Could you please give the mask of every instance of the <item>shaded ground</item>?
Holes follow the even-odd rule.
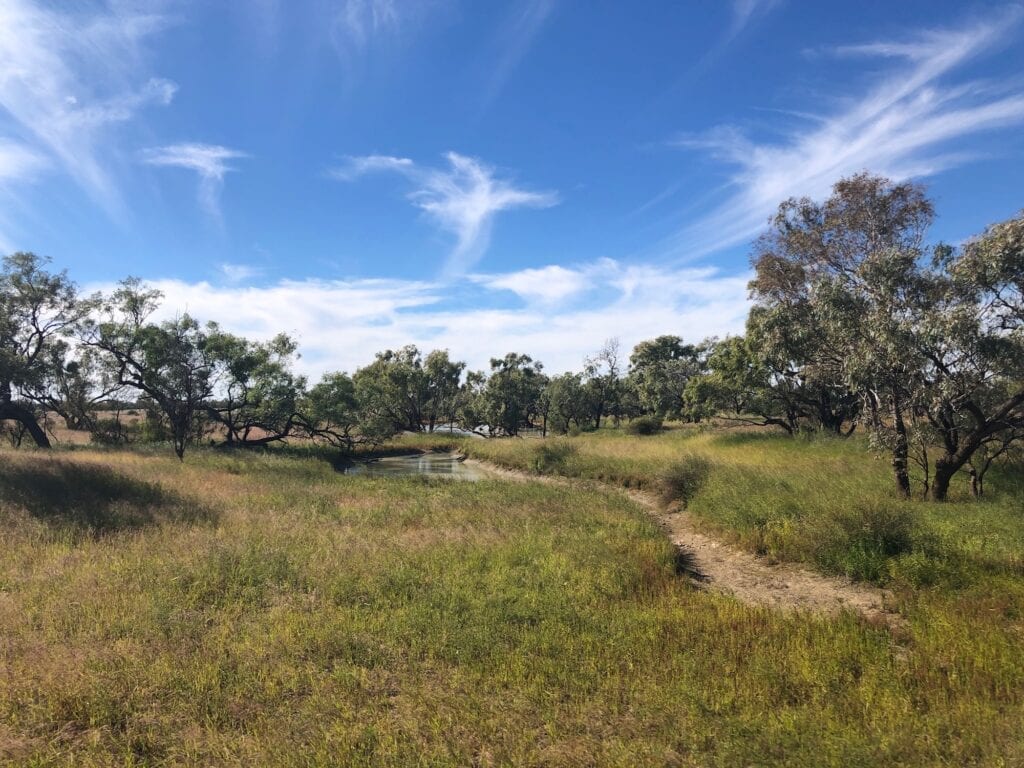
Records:
[[[0,473],[0,496],[8,506],[22,509],[32,517],[55,528],[83,532],[103,533],[142,527],[164,521],[196,522],[210,519],[212,513],[204,507],[159,484],[138,479],[99,464],[84,464],[45,454],[31,454],[27,457],[8,453],[4,455],[5,465]]]

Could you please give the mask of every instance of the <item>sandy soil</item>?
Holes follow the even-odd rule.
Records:
[[[845,610],[856,612],[871,620],[893,626],[902,623],[899,616],[887,607],[892,597],[887,591],[846,579],[827,576],[788,564],[774,564],[699,531],[691,517],[684,511],[667,511],[651,496],[642,492],[614,489],[639,504],[659,522],[679,551],[681,568],[704,588],[731,594],[746,603],[788,610],[808,610],[835,615]],[[493,475],[521,481],[542,482],[569,487],[577,485],[594,487],[599,484],[547,476],[538,476],[510,470],[470,459],[472,463]]]

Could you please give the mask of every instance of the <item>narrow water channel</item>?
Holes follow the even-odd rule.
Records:
[[[473,481],[482,479],[483,473],[474,466],[467,466],[458,454],[446,453],[426,453],[386,457],[366,462],[357,462],[344,470],[345,474],[359,474],[371,476],[392,477],[415,475],[423,475]]]

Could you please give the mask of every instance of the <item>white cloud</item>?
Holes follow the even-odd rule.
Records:
[[[251,280],[260,276],[263,272],[262,268],[251,265],[239,263],[222,263],[218,265],[218,270],[221,274],[228,282],[233,284],[242,283]]]
[[[144,162],[152,165],[182,168],[195,171],[199,178],[198,196],[201,206],[215,219],[220,219],[220,211],[219,200],[225,174],[233,169],[226,162],[230,160],[249,156],[245,153],[222,146],[197,143],[182,143],[146,150],[143,154]]]
[[[794,132],[778,143],[756,142],[729,125],[700,136],[680,137],[676,145],[710,152],[712,156],[735,168],[726,200],[669,241],[670,250],[681,257],[692,258],[749,240],[765,227],[768,217],[782,200],[792,196],[823,197],[837,179],[866,169],[898,179],[931,175],[968,160],[966,153],[942,150],[950,141],[980,132],[1024,123],[1024,93],[994,93],[990,86],[974,82],[950,85],[941,81],[943,77],[972,58],[992,49],[1022,15],[1017,10],[994,22],[963,29],[928,33],[906,43],[874,43],[835,49],[839,55],[883,56],[897,59],[898,65],[879,78],[865,94],[845,101],[843,110],[819,118],[807,129]]]
[[[41,155],[22,145],[0,139],[0,187],[8,182],[30,178],[46,166],[46,160]]]
[[[421,349],[446,348],[475,368],[487,368],[489,358],[511,351],[525,352],[542,361],[548,371],[579,370],[583,359],[609,337],[619,337],[627,350],[641,340],[665,333],[676,333],[689,340],[741,332],[748,309],[747,274],[723,275],[711,268],[667,269],[651,265],[625,266],[607,259],[570,270],[585,276],[579,295],[588,297],[584,303],[535,303],[537,274],[561,274],[551,267],[492,275],[480,275],[456,285],[402,280],[286,280],[262,287],[236,287],[168,280],[151,281],[166,297],[160,315],[166,318],[185,311],[203,320],[217,320],[229,331],[264,340],[282,331],[294,334],[300,343],[302,371],[316,377],[326,370],[352,370],[371,361],[375,352],[415,342]],[[493,290],[515,285],[526,299],[521,307],[506,309],[488,308]],[[90,291],[110,286],[87,286]]]
[[[169,81],[145,76],[141,42],[164,25],[163,19],[154,12],[135,12],[122,2],[66,11],[25,0],[2,0],[0,10],[0,107],[9,117],[14,128],[43,151],[54,156],[73,179],[111,213],[118,213],[123,206],[107,166],[115,151],[110,142],[112,126],[132,119],[142,107],[151,104],[168,104],[177,87]]]
[[[557,265],[551,265],[540,268],[531,268],[512,273],[489,275],[474,275],[470,277],[472,281],[491,289],[511,291],[527,302],[545,305],[557,304],[581,293],[593,285],[593,276],[589,270],[570,269]]]
[[[329,176],[342,181],[351,181],[369,172],[382,171],[412,172],[415,168],[412,159],[383,155],[370,155],[358,157],[349,156],[345,158],[345,166],[329,170]]]
[[[444,266],[443,273],[448,276],[461,275],[481,258],[488,246],[494,217],[499,212],[522,207],[544,208],[558,204],[558,195],[553,192],[535,192],[517,188],[507,181],[496,178],[495,170],[476,159],[448,151],[445,156],[450,166],[446,169],[422,168],[406,158],[376,155],[347,158],[345,165],[330,172],[337,179],[352,180],[365,173],[382,170],[399,172],[414,182],[416,187],[408,198],[442,229],[455,235],[456,243]]]

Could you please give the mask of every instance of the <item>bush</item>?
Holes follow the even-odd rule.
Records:
[[[127,423],[115,418],[102,418],[97,420],[91,434],[91,442],[100,445],[116,445],[129,444],[137,440],[141,432],[141,428],[138,423]]]
[[[565,467],[568,460],[577,454],[577,446],[564,442],[544,441],[536,447],[531,464],[533,471],[542,474],[564,474]]]
[[[643,436],[656,434],[662,430],[662,420],[653,416],[642,416],[630,421],[626,426],[625,430],[628,434],[638,436]]]
[[[657,488],[662,502],[666,504],[676,501],[681,502],[684,507],[691,501],[707,480],[713,466],[712,462],[703,456],[695,454],[685,454],[678,460],[667,467],[658,477]]]
[[[817,551],[814,559],[828,570],[838,571],[854,579],[883,583],[891,576],[890,569],[893,558],[909,555],[915,548],[915,536],[918,526],[917,517],[908,506],[895,501],[865,500],[833,516],[828,531],[817,531],[826,535],[814,536],[818,543],[810,542]],[[815,532],[813,525],[810,533]]]

